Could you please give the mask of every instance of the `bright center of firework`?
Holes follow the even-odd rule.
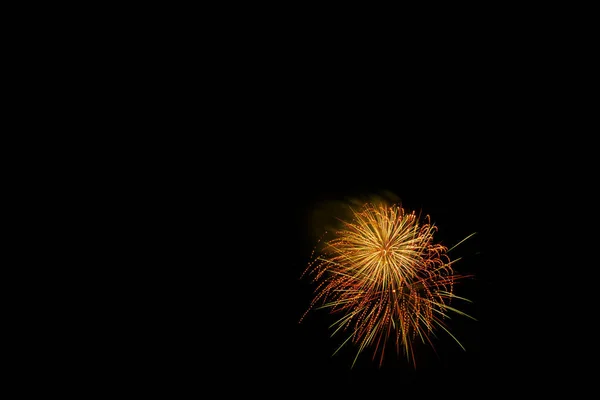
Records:
[[[390,243],[386,244],[381,248],[381,253],[384,257],[388,255],[393,255],[393,251],[390,248]]]

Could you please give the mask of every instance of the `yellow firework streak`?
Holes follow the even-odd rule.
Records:
[[[383,361],[386,347],[391,343],[399,354],[403,353],[416,366],[413,343],[417,340],[434,345],[430,338],[437,328],[444,330],[464,349],[463,345],[452,334],[445,323],[449,311],[475,319],[450,305],[452,299],[468,300],[453,294],[455,281],[467,277],[455,274],[452,266],[457,260],[452,261],[447,254],[451,249],[434,242],[435,225],[431,224],[429,215],[422,220],[413,212],[407,214],[400,205],[375,205],[370,203],[363,206],[360,211],[353,211],[352,221],[341,221],[342,226],[330,241],[325,241],[320,252],[314,253],[304,274],[310,275],[316,284],[315,296],[307,312],[314,308],[325,308],[341,316],[331,327],[334,331],[332,336],[339,332],[351,332],[334,354],[349,341],[358,345],[358,351],[352,365],[366,348],[373,347],[373,360],[379,355],[379,366]]]

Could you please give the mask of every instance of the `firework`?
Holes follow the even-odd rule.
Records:
[[[321,250],[314,253],[304,274],[311,276],[316,285],[315,296],[307,312],[313,309],[325,308],[341,317],[330,326],[334,329],[333,335],[344,332],[347,337],[334,354],[347,343],[354,343],[358,349],[353,365],[360,354],[368,348],[373,349],[373,359],[379,358],[379,365],[382,365],[386,348],[393,346],[398,354],[403,354],[416,365],[414,354],[414,344],[419,341],[433,346],[432,337],[438,329],[445,331],[464,349],[462,345],[452,334],[446,324],[450,312],[473,318],[451,305],[453,299],[470,300],[454,295],[455,282],[467,276],[455,274],[452,265],[458,260],[451,260],[447,253],[451,250],[433,240],[437,227],[431,223],[428,215],[422,219],[413,212],[408,213],[398,204],[390,205],[376,205],[368,203],[357,211],[352,210],[352,219],[341,222],[341,228],[335,232],[332,238],[322,242]]]

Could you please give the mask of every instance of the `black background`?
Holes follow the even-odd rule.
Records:
[[[72,242],[50,233],[77,256],[75,273],[60,282],[85,293],[81,297],[43,283],[77,309],[64,326],[55,316],[60,309],[42,299],[53,321],[31,330],[55,355],[34,366],[54,373],[56,361],[68,363],[75,373],[60,376],[70,382],[81,383],[76,374],[95,381],[85,389],[112,388],[112,383],[128,383],[132,391],[165,389],[168,395],[293,397],[299,394],[315,397],[439,395],[481,398],[552,393],[563,383],[577,390],[584,381],[595,343],[593,315],[586,311],[594,305],[594,257],[595,173],[596,148],[583,116],[591,111],[588,34],[578,15],[568,23],[547,10],[454,9],[454,13],[395,14],[351,17],[309,9],[289,11],[253,10],[262,20],[233,7],[220,14],[178,11],[146,18],[137,7],[131,14],[107,11],[122,18],[122,28],[102,23],[91,38],[67,26],[65,40],[36,35],[35,41],[49,40],[48,51],[30,65],[43,71],[44,84],[37,88],[38,70],[28,77],[41,95],[22,92],[43,106],[45,113],[31,112],[25,120],[41,121],[45,129],[74,130],[78,139],[45,137],[67,155],[47,150],[51,165],[62,165],[64,172],[35,166],[36,175],[49,174],[50,187],[31,198],[57,221],[44,228],[64,227],[63,215],[75,213]],[[456,293],[474,301],[462,307],[478,321],[455,316],[449,325],[466,351],[441,331],[435,349],[419,345],[416,368],[390,351],[381,368],[365,352],[351,369],[355,349],[350,346],[331,357],[342,336],[329,338],[334,317],[318,310],[299,323],[312,298],[314,286],[301,278],[322,225],[313,216],[329,204],[389,193],[398,196],[405,208],[429,214],[439,229],[436,238],[449,247],[472,233],[478,233],[455,250],[457,272],[475,275],[456,287]],[[49,334],[58,323],[57,333],[77,357],[64,359],[63,347]],[[57,276],[46,260],[40,263],[46,274]],[[79,299],[92,296],[92,306]],[[68,192],[57,183],[65,179]],[[62,85],[72,81],[72,92]]]

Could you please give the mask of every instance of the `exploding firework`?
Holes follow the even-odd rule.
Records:
[[[307,312],[312,309],[323,308],[342,316],[330,327],[335,329],[332,335],[346,331],[347,337],[334,354],[348,342],[354,343],[358,349],[353,365],[361,353],[368,348],[373,348],[373,359],[379,358],[379,365],[382,365],[386,348],[392,346],[416,366],[414,354],[414,344],[419,341],[433,346],[432,338],[438,329],[445,331],[464,349],[462,345],[450,331],[446,323],[451,312],[475,319],[451,305],[453,299],[467,300],[454,294],[454,282],[468,276],[456,274],[451,266],[458,260],[451,260],[447,253],[451,250],[433,240],[437,227],[431,223],[428,215],[422,219],[413,212],[408,213],[399,205],[376,205],[368,203],[358,211],[352,210],[352,219],[341,222],[341,228],[334,232],[333,238],[322,242],[321,250],[314,253],[304,274],[311,276],[316,285],[315,296]]]

